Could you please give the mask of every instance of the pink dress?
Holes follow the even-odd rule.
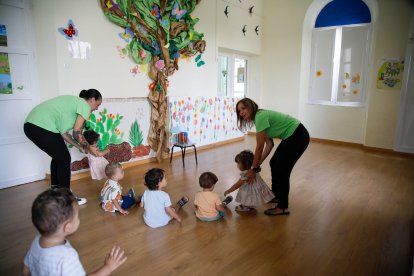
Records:
[[[87,154],[88,159],[89,161],[89,165],[92,179],[100,180],[106,178],[105,171],[106,164],[107,166],[109,162],[103,157],[98,157],[91,154]]]

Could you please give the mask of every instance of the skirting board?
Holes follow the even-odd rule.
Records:
[[[198,152],[201,151],[218,147],[227,144],[241,141],[245,140],[243,136],[239,137],[214,143],[212,144],[201,146],[196,148]],[[122,165],[123,168],[127,168],[150,163],[156,163],[157,161],[156,157],[146,158],[148,159],[139,160],[123,164]],[[71,176],[71,181],[74,181],[85,178],[90,177],[90,171],[86,171],[84,172],[73,174]],[[181,151],[179,150],[180,151],[175,151],[173,154],[173,158],[177,157],[181,157]],[[162,159],[168,159],[170,158],[170,154],[164,154]],[[194,151],[193,148],[187,148],[186,153]],[[50,180],[50,174],[46,174],[46,180]]]
[[[378,148],[374,147],[366,146],[362,144],[348,142],[316,138],[310,138],[311,143],[317,143],[330,144],[343,146],[350,147],[359,148],[366,151],[370,152],[374,152],[389,155],[405,158],[414,159],[414,154],[410,153],[398,152],[390,149]],[[253,136],[256,135],[256,132],[250,131],[246,133]]]

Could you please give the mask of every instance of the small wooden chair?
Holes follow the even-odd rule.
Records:
[[[196,146],[195,144],[188,140],[188,136],[186,132],[181,132],[174,135],[174,139],[173,145],[171,150],[170,163],[172,162],[173,152],[175,147],[179,147],[181,149],[183,166],[185,169],[185,165],[184,158],[185,158],[186,148],[191,147],[195,148],[194,149],[195,155],[196,165],[198,165],[197,155]]]

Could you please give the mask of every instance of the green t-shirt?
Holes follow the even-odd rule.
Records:
[[[89,104],[82,98],[75,96],[67,95],[63,95],[51,99],[41,103],[32,109],[25,121],[55,133],[63,134],[73,128],[78,115],[80,115],[86,120],[88,119],[91,110]]]
[[[259,110],[255,116],[255,124],[257,132],[265,131],[269,138],[275,138],[286,139],[292,135],[300,123],[300,121],[286,114],[281,113],[276,111],[266,110]]]

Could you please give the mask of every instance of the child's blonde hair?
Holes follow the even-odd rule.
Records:
[[[116,162],[117,163],[109,163],[105,168],[105,173],[108,178],[111,178],[115,173],[117,168],[118,169],[122,169],[122,168],[121,164]]]

